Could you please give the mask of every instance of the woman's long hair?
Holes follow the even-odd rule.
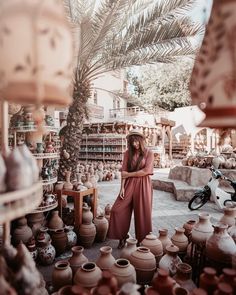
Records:
[[[145,150],[144,138],[138,135],[132,135],[128,137],[128,162],[127,164],[128,172],[131,172],[139,170],[139,167],[142,160],[144,156]],[[134,157],[134,155],[137,150],[133,147],[133,143],[134,141],[138,141],[139,143],[139,156],[134,166],[132,168],[132,161]]]

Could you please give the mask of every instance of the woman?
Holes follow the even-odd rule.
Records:
[[[123,164],[121,170],[121,186],[119,194],[112,208],[111,213],[108,233],[108,237],[112,239],[119,239],[120,241],[118,247],[123,249],[129,230],[132,212],[134,209],[135,233],[139,244],[142,241],[148,233],[152,231],[152,221],[151,217],[152,205],[152,185],[150,177],[153,173],[153,167],[154,157],[153,152],[144,147],[144,143],[145,139],[142,133],[134,130],[127,135],[128,145],[128,150],[124,153]]]

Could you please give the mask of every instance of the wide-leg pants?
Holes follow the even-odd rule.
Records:
[[[148,175],[143,177],[131,178],[126,179],[125,186],[125,191],[123,200],[118,196],[115,202],[112,207],[110,218],[109,227],[107,237],[113,239],[124,239],[129,231],[132,213],[134,210],[134,218],[136,239],[140,242],[144,239],[147,234],[152,231],[152,201],[153,195],[151,179]]]

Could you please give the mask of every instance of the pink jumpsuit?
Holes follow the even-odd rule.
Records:
[[[113,239],[124,239],[129,231],[132,212],[134,209],[134,215],[135,229],[136,239],[140,242],[144,239],[147,234],[152,231],[152,219],[151,215],[152,211],[152,198],[153,196],[152,185],[150,177],[153,173],[153,168],[154,156],[152,151],[146,149],[144,157],[141,162],[138,170],[143,170],[149,174],[150,175],[140,177],[130,177],[125,180],[124,191],[124,198],[123,200],[118,196],[115,202],[112,207],[110,218],[109,227],[107,237]],[[123,163],[121,171],[127,171],[128,150],[124,155]],[[133,166],[137,160],[138,156],[134,156],[132,163]]]

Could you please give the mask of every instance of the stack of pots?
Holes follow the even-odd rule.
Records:
[[[96,228],[93,222],[92,223],[93,217],[93,215],[90,209],[91,209],[85,202],[82,209],[82,223],[79,228],[79,240],[81,245],[85,248],[90,248],[92,245],[95,239],[96,233]]]

